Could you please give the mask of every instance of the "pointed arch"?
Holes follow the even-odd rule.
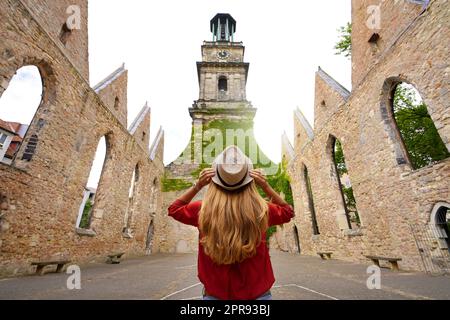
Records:
[[[327,148],[332,160],[332,170],[333,174],[336,178],[337,186],[339,189],[341,201],[344,209],[345,223],[344,223],[343,219],[339,219],[339,224],[341,229],[354,229],[354,227],[359,227],[361,224],[359,213],[357,209],[356,200],[354,196],[353,187],[351,183],[350,177],[345,160],[343,148],[341,142],[334,136],[330,134]]]
[[[99,139],[95,154],[93,157],[88,180],[83,192],[83,198],[79,210],[76,225],[77,230],[87,230],[90,232],[79,232],[80,234],[87,235],[95,235],[95,231],[91,229],[95,210],[97,207],[97,202],[96,200],[100,190],[102,180],[104,176],[108,162],[111,158],[111,134],[106,134]]]

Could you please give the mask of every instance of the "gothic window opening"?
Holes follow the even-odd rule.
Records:
[[[227,78],[225,77],[220,77],[219,80],[218,86],[219,92],[227,92],[228,90],[228,85]]]
[[[226,37],[226,29],[227,25],[223,23],[221,23],[221,29],[220,40],[227,40]]]
[[[348,225],[348,229],[353,229],[361,225],[360,217],[357,208],[356,201],[353,190],[346,164],[344,155],[342,145],[339,140],[334,137],[331,137],[332,157],[334,164],[334,168],[337,176],[338,184],[344,207]]]
[[[34,154],[37,148],[39,140],[37,132],[33,132],[31,136],[27,137],[28,130],[43,100],[43,80],[40,70],[35,65],[28,65],[17,70],[15,75],[11,79],[5,92],[0,96],[0,162],[11,165],[16,158],[20,159],[19,152],[23,143],[26,143],[26,151],[22,157],[21,160],[31,161]]]
[[[312,188],[310,179],[307,167],[305,165],[304,168],[304,177],[306,190],[308,198],[308,206],[311,216],[313,235],[319,235],[320,233],[318,225],[313,196]]]
[[[90,230],[93,216],[94,208],[99,191],[99,185],[106,165],[107,159],[107,153],[109,152],[108,143],[107,137],[103,136],[100,140],[97,146],[96,152],[91,167],[87,185],[84,189],[82,203],[81,203],[77,220],[76,225],[77,228],[80,229]]]
[[[139,165],[136,165],[132,175],[129,191],[128,196],[128,202],[127,209],[125,214],[124,221],[123,235],[128,238],[132,237],[133,214],[134,213],[136,201],[135,201],[137,194],[137,184],[139,180]]]
[[[114,104],[114,108],[117,112],[119,110],[120,102],[120,101],[118,97],[116,97],[115,100]]]
[[[419,93],[412,85],[402,82],[398,82],[393,87],[390,99],[390,113],[392,114],[396,130],[404,150],[406,162],[415,170],[431,165],[444,159],[448,158],[450,154],[441,138],[437,129],[429,113],[426,105],[423,101]]]

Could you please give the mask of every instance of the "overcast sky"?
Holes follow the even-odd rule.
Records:
[[[250,63],[250,68],[247,89],[247,97],[258,110],[255,120],[255,135],[264,152],[274,161],[278,162],[281,158],[281,136],[285,130],[293,143],[293,111],[298,106],[313,126],[314,78],[319,65],[350,91],[351,75],[350,60],[342,56],[336,56],[333,48],[338,38],[338,28],[351,20],[351,0],[280,0],[276,1],[212,0],[171,0],[159,1],[89,0],[90,79],[92,87],[124,63],[129,72],[128,95],[128,124],[132,122],[147,100],[152,109],[151,136],[152,142],[160,126],[165,130],[165,164],[171,163],[180,154],[188,143],[191,131],[191,119],[187,110],[199,96],[196,62],[201,60],[201,46],[204,40],[211,40],[209,20],[217,13],[230,13],[238,23],[235,41],[242,41],[246,47],[245,61]],[[0,101],[0,119],[29,123],[40,100],[40,80],[32,76],[33,68],[27,68],[8,89]]]

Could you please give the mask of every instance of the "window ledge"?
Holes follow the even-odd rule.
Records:
[[[344,235],[350,237],[362,236],[364,235],[363,231],[359,228],[357,229],[350,229],[344,230]]]
[[[312,241],[319,241],[320,239],[320,234],[316,235],[312,235]]]
[[[76,228],[75,230],[78,235],[82,236],[86,236],[93,237],[97,235],[95,231],[94,230],[88,229]]]

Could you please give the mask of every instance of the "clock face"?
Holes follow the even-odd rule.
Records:
[[[230,54],[229,52],[224,50],[225,51],[219,51],[218,54],[217,53],[219,59],[224,60],[228,58],[229,58]]]

